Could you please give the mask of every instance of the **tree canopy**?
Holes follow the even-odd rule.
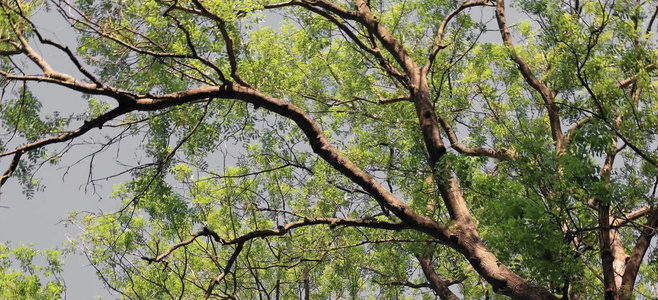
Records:
[[[286,0],[107,0],[49,1],[0,0],[0,83],[2,87],[0,156],[7,167],[0,184],[18,179],[29,197],[42,190],[38,169],[70,155],[90,165],[87,187],[105,179],[114,183],[115,212],[72,213],[68,221],[85,229],[75,242],[107,287],[125,299],[460,299],[633,299],[658,295],[658,255],[651,243],[658,223],[656,189],[658,184],[656,58],[655,18],[658,14],[657,1],[598,1],[408,0]],[[59,281],[41,285],[38,276],[9,271],[11,251],[29,272],[34,251],[22,246],[14,250],[1,246],[0,267],[35,295],[56,296],[64,291]],[[89,104],[71,116],[42,110],[42,101],[63,101],[55,95],[37,97],[33,92],[46,85],[77,91]],[[77,44],[70,45],[48,38],[35,13],[58,15],[77,32]],[[104,178],[93,170],[112,163],[105,152],[116,150],[122,171]],[[57,252],[49,251],[46,275],[61,273]],[[54,66],[51,53],[61,54],[75,71],[67,74]],[[78,141],[99,132],[103,139],[92,144]]]

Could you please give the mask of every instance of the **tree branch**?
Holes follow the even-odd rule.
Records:
[[[622,276],[622,281],[619,299],[622,300],[626,300],[631,299],[633,288],[643,259],[647,251],[656,232],[656,228],[658,227],[658,210],[652,209],[645,226],[637,240],[636,244],[626,264],[625,270]]]
[[[558,106],[555,102],[553,92],[549,89],[547,85],[536,78],[529,66],[516,52],[508,26],[506,21],[504,0],[497,0],[496,17],[503,41],[510,51],[513,61],[516,63],[519,70],[526,81],[533,89],[539,92],[546,106],[548,116],[551,127],[552,138],[556,145],[556,150],[559,152],[563,150],[563,142],[564,136],[562,132]]]
[[[435,294],[439,296],[441,300],[459,300],[459,298],[449,289],[449,285],[439,277],[434,268],[432,261],[432,256],[428,255],[422,256],[416,256],[420,263],[421,268],[425,276],[428,280],[430,286],[435,293]]]
[[[317,225],[328,225],[331,230],[338,226],[359,227],[398,231],[410,229],[408,225],[401,223],[395,223],[384,221],[379,221],[372,219],[352,219],[330,218],[312,218],[304,217],[303,220],[293,222],[280,226],[275,229],[253,231],[231,240],[226,240],[220,237],[216,232],[206,226],[201,230],[191,235],[189,239],[176,244],[164,252],[152,258],[143,256],[142,259],[150,262],[166,262],[165,258],[178,248],[188,245],[198,238],[206,236],[210,237],[217,242],[223,245],[242,244],[256,238],[264,238],[272,236],[281,236],[293,229],[306,226]]]
[[[504,148],[501,150],[496,150],[488,148],[467,148],[460,144],[455,133],[449,123],[440,115],[437,116],[444,131],[446,133],[451,144],[451,147],[461,154],[468,156],[482,156],[494,158],[501,160],[505,160],[510,158],[514,158],[518,156],[514,151]]]
[[[490,4],[489,5],[488,0],[477,0],[473,1],[467,0],[461,4],[458,8],[449,13],[444,19],[441,24],[437,32],[436,40],[428,58],[426,65],[422,68],[422,74],[427,74],[433,63],[438,52],[448,46],[442,44],[445,29],[448,23],[451,19],[462,11],[467,8],[478,6],[494,6]]]
[[[228,261],[225,268],[224,267],[224,271],[211,281],[207,290],[206,291],[205,299],[208,299],[212,294],[214,287],[222,281],[230,270],[237,259],[238,255],[239,255],[243,248],[244,243],[243,242],[239,243],[238,243],[234,252]]]

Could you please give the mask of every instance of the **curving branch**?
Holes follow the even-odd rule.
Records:
[[[65,53],[66,53],[70,60],[82,74],[94,83],[99,87],[103,85],[98,78],[97,78],[87,70],[77,58],[70,48],[62,45],[49,39],[43,37],[40,32],[35,25],[28,16],[25,15],[19,4],[17,8],[19,16],[24,20],[29,23],[32,30],[36,35],[40,43],[53,46]]]
[[[179,248],[190,244],[200,237],[210,237],[215,241],[223,245],[242,244],[256,238],[264,238],[272,236],[280,236],[284,235],[293,229],[306,226],[317,225],[329,225],[330,230],[340,226],[371,228],[397,231],[410,229],[411,227],[402,223],[395,223],[384,221],[379,221],[368,218],[363,219],[337,218],[314,218],[304,217],[302,220],[282,225],[275,229],[253,231],[231,240],[226,240],[220,237],[218,233],[207,227],[193,234],[186,240],[176,244],[164,252],[154,257],[148,257],[144,256],[140,258],[149,262],[166,262],[166,257]]]
[[[445,29],[450,20],[458,14],[465,9],[472,7],[479,6],[494,6],[488,3],[488,0],[477,0],[473,1],[467,0],[461,4],[458,8],[452,11],[445,17],[440,26],[438,30],[434,45],[429,55],[428,60],[426,64],[422,70],[422,74],[427,74],[432,66],[438,52],[442,49],[448,47],[442,43]]]
[[[147,261],[149,264],[154,262],[158,263],[163,262],[167,263],[166,257],[170,255],[174,251],[181,247],[188,245],[195,241],[198,237],[207,236],[218,237],[217,234],[206,227],[205,227],[200,231],[191,235],[189,239],[176,244],[164,252],[160,254],[155,257],[142,256],[141,259]]]
[[[228,261],[222,273],[221,273],[215,278],[210,282],[209,286],[206,291],[205,299],[209,299],[215,286],[220,283],[231,269],[241,251],[242,251],[244,244],[243,242],[238,243],[232,255]]]
[[[555,143],[557,152],[563,151],[563,144],[564,136],[562,131],[559,113],[559,109],[554,99],[554,95],[547,85],[535,77],[527,62],[522,59],[515,50],[511,35],[506,21],[504,0],[497,0],[496,17],[503,41],[511,53],[512,59],[516,64],[521,74],[529,85],[540,94],[546,106],[550,124],[552,137]]]
[[[0,157],[11,155],[14,154],[14,159],[0,180],[0,189],[6,181],[13,173],[17,167],[22,154],[28,151],[40,148],[52,144],[64,142],[71,140],[84,134],[94,128],[101,128],[105,123],[122,115],[130,111],[130,110],[120,106],[90,121],[86,121],[83,125],[72,131],[67,132],[60,135],[40,140],[17,148],[11,151],[0,153]]]
[[[14,153],[14,157],[8,168],[5,172],[0,179],[0,187],[2,187],[7,180],[7,179],[11,177],[13,173],[16,169],[17,168],[20,161],[20,159],[22,155],[25,151],[23,150],[19,150]]]
[[[502,148],[502,150],[498,150],[487,148],[468,148],[463,146],[458,140],[456,135],[451,126],[441,115],[437,115],[440,123],[444,131],[447,135],[453,149],[455,149],[458,153],[463,154],[467,156],[480,156],[489,157],[501,160],[505,160],[518,157],[518,154],[512,150],[506,148]]]
[[[574,134],[582,127],[593,119],[593,115],[589,115],[578,121],[572,126],[567,135],[565,139],[567,145],[570,142]]]
[[[280,236],[284,235],[291,230],[300,227],[314,225],[328,225],[332,229],[338,226],[346,226],[372,228],[396,231],[410,229],[408,225],[401,223],[395,223],[384,221],[379,221],[372,219],[352,219],[330,218],[310,218],[306,217],[302,220],[293,222],[280,226],[277,229],[253,231],[231,240],[226,240],[220,237],[218,233],[206,227],[190,236],[187,240],[178,243],[155,257],[142,256],[141,259],[151,263],[169,263],[165,258],[172,254],[175,250],[193,243],[198,237],[210,237],[215,241],[224,245],[237,245],[223,272],[211,281],[206,292],[206,298],[208,298],[215,286],[223,280],[228,273],[235,262],[245,243],[256,238],[264,238],[272,236]]]
[[[67,74],[60,73],[54,71],[50,65],[39,55],[31,47],[28,43],[23,34],[17,27],[17,25],[13,22],[12,18],[7,18],[8,23],[9,21],[10,28],[19,40],[20,41],[19,48],[24,54],[42,70],[44,75],[49,78],[66,82],[70,82],[74,81],[73,77]],[[0,6],[5,14],[8,15],[7,9],[4,5],[0,5]]]
[[[226,244],[235,244],[242,243],[255,238],[263,238],[271,236],[280,236],[284,235],[293,229],[300,227],[312,225],[329,225],[330,230],[340,226],[360,227],[397,231],[411,229],[409,225],[402,223],[395,223],[384,221],[379,221],[372,219],[352,219],[330,218],[313,218],[305,217],[303,220],[289,223],[281,226],[275,229],[255,231],[249,233],[237,238],[230,240],[226,240],[221,243]]]

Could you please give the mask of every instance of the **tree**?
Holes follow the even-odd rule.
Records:
[[[657,225],[658,156],[654,150],[658,125],[655,77],[656,43],[652,30],[658,11],[652,1],[521,1],[512,5],[499,1],[363,1],[331,2],[326,0],[254,1],[218,1],[184,0],[41,2],[2,0],[0,47],[3,94],[2,119],[5,132],[0,156],[11,161],[0,182],[17,177],[29,196],[42,187],[33,175],[41,164],[58,162],[63,155],[77,155],[91,164],[89,186],[101,179],[93,176],[94,158],[125,140],[138,140],[134,164],[121,172],[132,178],[115,186],[113,197],[122,201],[117,213],[72,214],[70,221],[86,228],[77,242],[107,286],[127,299],[249,299],[424,298],[497,298],[502,295],[517,299],[626,299],[655,296],[658,273],[652,241]],[[74,116],[44,115],[32,91],[45,83],[76,91],[87,97],[89,105]],[[31,18],[43,6],[62,16],[78,33],[78,45],[65,45],[47,38]],[[78,74],[68,75],[50,66],[47,53],[65,53]],[[106,134],[101,147],[92,150],[71,142],[94,132]],[[279,28],[265,26],[263,19],[283,15]],[[510,25],[506,8],[527,19]]]
[[[61,252],[52,249],[46,250],[41,253],[25,245],[20,245],[14,249],[10,249],[9,245],[0,243],[0,296],[3,299],[37,299],[42,300],[59,299],[64,293],[64,282],[61,276],[62,270],[62,263],[59,257]],[[46,266],[34,264],[33,260],[40,255],[46,259]],[[19,263],[21,269],[10,269],[12,262],[12,256],[14,261]],[[44,284],[40,280],[45,278],[52,279]]]

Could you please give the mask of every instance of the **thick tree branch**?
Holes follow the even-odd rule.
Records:
[[[648,206],[646,206],[626,214],[622,216],[618,216],[614,217],[612,221],[611,220],[613,226],[616,227],[620,227],[626,224],[626,223],[634,221],[647,215],[648,214],[653,211],[652,207]]]
[[[621,277],[624,271],[624,265],[627,257],[621,240],[621,236],[618,228],[612,226],[614,222],[610,217],[610,200],[598,201],[600,235],[599,236],[599,243],[603,274],[603,281],[605,292],[605,300],[614,300],[621,285],[622,278]],[[618,152],[617,148],[608,153],[606,157],[605,162],[600,172],[601,180],[609,185],[612,168],[616,156]],[[621,122],[621,118],[617,118],[617,123]]]
[[[652,210],[645,225],[627,262],[625,270],[622,276],[622,281],[619,298],[621,300],[626,300],[631,299],[632,293],[639,270],[646,252],[649,247],[658,227],[658,210],[652,208]]]
[[[605,290],[605,300],[614,300],[617,290],[615,282],[615,270],[613,265],[615,258],[611,246],[612,242],[611,237],[611,232],[609,214],[609,205],[599,204],[599,224],[600,232],[599,236],[600,254],[602,263],[603,277],[603,283]]]
[[[429,162],[435,170],[436,184],[453,221],[450,228],[416,212],[377,182],[375,178],[358,167],[332,146],[324,132],[305,111],[289,102],[265,95],[249,87],[229,83],[219,86],[206,86],[158,96],[138,95],[113,88],[62,78],[17,76],[13,74],[11,79],[21,79],[51,82],[89,94],[100,94],[112,97],[119,101],[118,107],[103,116],[110,119],[130,111],[152,111],[211,98],[236,99],[256,105],[294,121],[305,135],[313,151],[335,169],[347,177],[400,219],[402,223],[396,224],[395,228],[401,227],[417,230],[435,238],[463,254],[480,274],[500,293],[521,299],[556,299],[548,290],[533,286],[500,263],[480,238],[471,217],[460,189],[446,165],[441,165],[441,159],[446,152],[440,133],[440,129],[431,99],[426,78],[420,75],[421,70],[404,48],[372,14],[366,2],[362,0],[357,1],[358,11],[349,11],[327,0],[302,2],[326,10],[346,20],[353,20],[365,26],[395,59],[408,77],[410,97],[414,102],[425,142],[430,158]],[[223,272],[212,283],[207,292],[212,294],[212,287],[221,281],[230,270],[246,241],[255,237],[283,235],[290,229],[316,219],[306,219],[297,223],[291,223],[276,229],[253,232],[240,238],[224,242],[238,245]],[[112,40],[99,29],[96,34]],[[74,138],[68,135],[53,142]],[[107,120],[98,120],[96,126],[102,125]],[[343,225],[341,220],[333,226]],[[129,49],[131,45],[120,44]]]
[[[392,98],[387,98],[389,99],[384,98],[379,94],[376,95],[380,98],[379,99],[378,103],[383,104],[387,104],[400,102],[407,101],[411,101],[411,98],[408,96],[403,96]]]
[[[639,75],[640,74],[636,74],[634,75],[629,77],[623,80],[617,82],[616,87],[619,88],[625,88],[629,86],[631,84],[636,81]],[[649,71],[653,70],[657,67],[653,64],[650,64],[646,66],[646,70]],[[658,12],[658,9],[655,11]]]
[[[459,297],[450,290],[448,284],[440,278],[436,272],[432,263],[432,257],[428,255],[420,256],[417,257],[420,263],[421,268],[431,287],[435,294],[439,296],[441,300],[459,300]]]
[[[0,179],[0,188],[2,187],[7,180],[7,179],[11,177],[11,176],[18,166],[21,157],[24,152],[25,151],[21,150],[15,152],[12,161],[5,172]]]

